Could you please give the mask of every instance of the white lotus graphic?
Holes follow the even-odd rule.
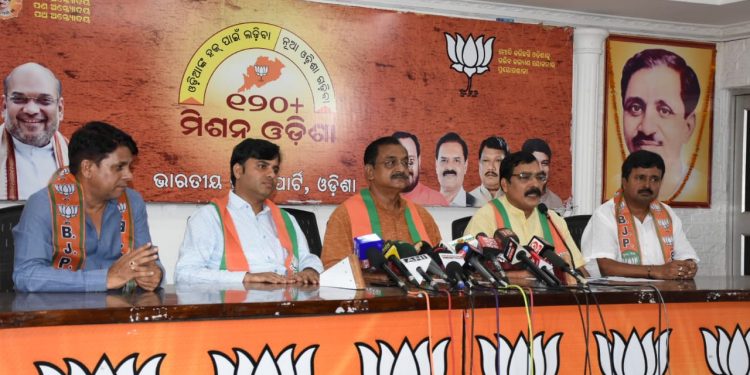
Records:
[[[107,355],[103,354],[93,372],[89,371],[82,363],[75,359],[71,358],[65,358],[64,361],[68,368],[67,372],[50,363],[42,361],[33,363],[37,368],[39,375],[62,375],[66,374],[73,375],[142,375],[159,374],[161,362],[167,354],[158,354],[151,357],[142,364],[140,368],[136,369],[136,363],[139,353],[133,353],[124,359],[117,367],[113,367]]]
[[[489,69],[488,66],[492,59],[494,37],[484,41],[484,35],[480,36],[475,40],[471,34],[466,40],[457,32],[455,38],[449,34],[445,33],[448,55],[453,64],[450,66],[457,71],[466,74],[468,78],[468,84],[466,89],[460,89],[461,96],[476,97],[479,91],[471,90],[472,76],[484,73]]]
[[[295,360],[294,355],[296,344],[292,344],[283,349],[276,358],[267,344],[264,348],[257,361],[244,350],[237,348],[233,348],[237,361],[233,362],[230,358],[220,351],[209,351],[214,367],[215,375],[234,375],[239,374],[246,375],[261,374],[263,375],[314,374],[314,356],[319,345],[312,345],[303,350]]]
[[[446,371],[446,348],[451,338],[445,338],[437,343],[432,349],[434,373],[430,369],[429,339],[425,338],[413,349],[408,338],[405,337],[397,354],[388,343],[380,340],[376,340],[380,350],[380,354],[374,349],[368,345],[360,342],[355,344],[359,352],[361,368],[361,374],[366,375],[406,374],[415,375],[444,375]]]
[[[750,371],[750,329],[746,330],[744,335],[738,324],[731,338],[726,331],[721,327],[717,326],[717,334],[715,337],[710,330],[702,328],[699,330],[702,334],[705,347],[705,351],[706,361],[712,374],[733,375],[740,374],[747,375]]]
[[[669,358],[669,337],[671,329],[666,330],[661,332],[656,340],[653,340],[654,328],[649,329],[641,339],[634,327],[627,341],[618,331],[611,330],[613,339],[611,342],[605,334],[598,332],[594,333],[597,342],[600,368],[603,374],[610,375],[628,375],[632,374],[657,375],[663,375],[667,370]]]
[[[483,374],[491,375],[508,374],[529,374],[529,344],[524,334],[519,333],[515,344],[511,345],[510,341],[502,335],[496,335],[500,347],[499,351],[490,339],[483,336],[475,337],[480,345]],[[544,339],[544,332],[540,332],[533,338],[534,362],[534,374],[541,375],[548,375],[557,374],[559,367],[559,341],[564,334],[560,333],[554,334],[545,344]]]

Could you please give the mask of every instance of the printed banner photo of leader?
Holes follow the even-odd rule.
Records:
[[[607,42],[604,173],[603,201],[611,198],[620,186],[620,166],[627,155],[638,150],[648,150],[659,154],[665,161],[666,168],[661,184],[659,200],[676,207],[710,207],[710,201],[714,67],[716,49],[714,44],[681,42],[617,36],[611,36]]]

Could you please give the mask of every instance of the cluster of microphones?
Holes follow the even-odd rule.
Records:
[[[385,272],[392,281],[405,290],[408,283],[421,288],[437,289],[439,284],[435,278],[445,280],[458,289],[472,289],[479,283],[477,276],[494,288],[506,287],[510,283],[505,271],[516,269],[526,269],[541,282],[550,287],[558,287],[565,284],[559,277],[564,274],[571,275],[578,284],[585,284],[585,279],[561,257],[556,252],[554,247],[541,238],[534,236],[525,247],[519,244],[517,235],[507,228],[496,229],[493,238],[481,232],[474,236],[465,236],[435,247],[423,241],[414,245],[400,241],[383,240],[372,234],[355,239],[355,248],[365,268],[373,268]]]

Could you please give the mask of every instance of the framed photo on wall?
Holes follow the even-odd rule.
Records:
[[[714,44],[651,39],[620,36],[610,36],[607,41],[606,56],[606,80],[604,125],[603,201],[609,200],[621,186],[621,164],[632,151],[647,150],[660,154],[664,160],[666,168],[661,184],[659,200],[676,207],[710,207],[714,71],[716,50]]]

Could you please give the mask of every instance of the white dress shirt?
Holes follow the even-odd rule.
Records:
[[[224,250],[223,228],[217,211],[213,205],[209,204],[199,209],[189,218],[183,242],[180,248],[175,273],[175,282],[212,283],[242,283],[246,271],[219,270]],[[251,205],[238,196],[234,192],[230,192],[228,210],[234,222],[237,233],[251,273],[272,272],[282,275],[286,274],[285,262],[288,253],[281,245],[269,207],[264,206],[262,211],[256,215]],[[299,262],[293,261],[292,265],[298,265],[298,271],[309,267],[320,273],[324,270],[322,264],[318,257],[310,253],[307,241],[296,220],[291,217],[297,239]]]
[[[53,143],[49,142],[46,146],[40,148],[23,143],[11,136],[15,152],[18,187],[18,198],[25,201],[32,194],[48,185],[52,176],[58,167],[55,159]]]
[[[618,241],[614,201],[612,198],[596,209],[584,231],[581,241],[581,249],[587,264],[587,269],[595,276],[600,275],[595,259],[600,258],[605,258],[623,262]],[[633,220],[640,248],[641,265],[661,265],[665,263],[660,243],[651,213],[649,213],[642,222],[633,216]],[[694,259],[697,263],[699,260],[696,252],[687,239],[682,227],[681,221],[669,206],[664,205],[672,220],[674,244],[674,260],[681,260]]]

